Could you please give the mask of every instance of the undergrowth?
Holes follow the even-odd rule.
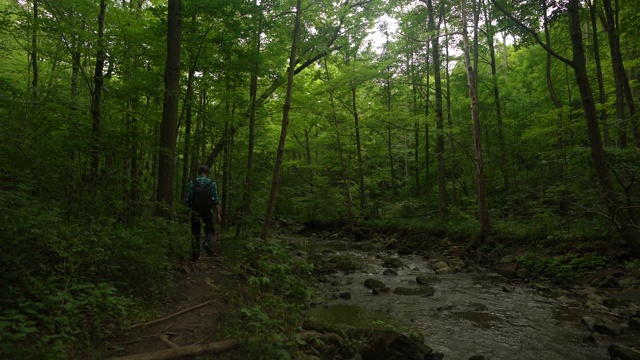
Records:
[[[299,337],[299,329],[304,318],[302,312],[312,294],[310,284],[312,268],[303,255],[279,240],[264,241],[252,238],[227,243],[224,252],[229,258],[229,264],[231,271],[243,277],[249,289],[249,295],[238,299],[237,309],[225,331],[230,338],[250,339],[245,346],[247,359],[287,359],[298,358],[301,346],[305,344]]]
[[[69,213],[58,202],[37,200],[22,191],[0,192],[0,221],[2,228],[0,246],[0,358],[21,358],[64,359],[81,355],[86,356],[94,344],[117,333],[127,319],[134,317],[137,304],[158,299],[168,292],[176,258],[188,252],[189,230],[180,225],[161,221],[149,215],[138,217],[126,225],[114,216]]]

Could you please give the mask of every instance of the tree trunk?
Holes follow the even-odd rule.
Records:
[[[180,69],[180,52],[182,23],[181,12],[181,0],[168,0],[167,54],[164,77],[164,93],[162,119],[160,133],[160,146],[157,191],[156,199],[159,203],[156,207],[156,215],[169,219],[171,216],[174,198],[174,179],[175,157],[177,134],[178,108]]]
[[[254,162],[255,136],[256,104],[258,82],[258,74],[260,67],[259,57],[261,46],[261,42],[260,35],[262,31],[262,16],[258,15],[259,21],[254,36],[255,45],[252,57],[252,68],[249,92],[250,97],[249,120],[249,135],[248,144],[247,167],[247,172],[245,178],[242,205],[242,217],[237,224],[235,238],[240,238],[244,227],[249,221],[251,215],[252,195]],[[258,12],[258,0],[255,0],[254,5]]]
[[[289,120],[289,113],[290,111],[296,61],[297,46],[300,29],[302,6],[302,0],[297,0],[296,7],[295,23],[293,31],[293,36],[289,61],[289,66],[287,72],[287,87],[284,106],[283,107],[283,118],[281,131],[272,180],[271,188],[265,217],[260,236],[262,240],[267,240],[269,233],[271,221],[275,208],[282,164]]]
[[[96,62],[94,77],[94,87],[92,95],[91,111],[92,119],[92,131],[90,155],[91,161],[91,167],[90,171],[91,181],[95,182],[98,178],[99,156],[100,146],[101,98],[103,83],[103,73],[105,60],[104,41],[104,21],[106,4],[104,0],[100,0],[99,7],[97,43]]]
[[[614,10],[612,7],[611,0],[603,0],[603,4],[606,20],[602,22],[608,35],[610,51],[614,78],[616,102],[615,100],[616,115],[619,126],[619,148],[625,148],[628,143],[628,120],[625,113],[625,94],[629,91],[627,98],[627,102],[629,110],[629,114],[631,117],[635,115],[635,106],[633,98],[630,94],[630,88],[627,80],[623,61],[620,46],[619,34],[617,33],[618,25],[615,18]]]
[[[427,66],[426,77],[426,81],[425,112],[425,171],[426,205],[428,210],[431,204],[431,190],[430,167],[430,152],[429,129],[430,84],[430,65],[429,60],[430,50],[429,43],[427,42],[426,56]]]
[[[445,49],[445,68],[448,70],[445,72],[446,90],[446,101],[447,117],[448,129],[451,135],[450,138],[450,149],[451,167],[450,171],[451,177],[451,184],[452,206],[457,207],[456,171],[455,146],[453,136],[453,127],[451,115],[451,98],[450,81],[449,66],[450,62],[449,51],[449,37],[446,19],[444,17],[444,25],[446,34],[445,39],[446,44]]]
[[[345,202],[347,206],[349,223],[353,228],[355,215],[354,216],[353,203],[350,188],[350,181],[347,175],[347,166],[344,157],[339,129],[339,125],[336,112],[334,94],[333,88],[329,90],[330,104],[331,104],[333,125],[336,133],[336,143],[338,152],[338,156],[340,168],[341,181],[343,185],[345,194]],[[325,70],[327,78],[327,82],[331,81],[326,59],[324,59]]]
[[[640,228],[632,222],[626,209],[620,207],[619,200],[615,192],[601,140],[596,106],[594,101],[586,67],[586,61],[581,33],[579,12],[580,8],[580,0],[569,0],[568,12],[573,54],[573,67],[581,97],[586,120],[589,139],[595,168],[605,203],[613,222],[625,240],[636,254],[640,254]]]
[[[485,10],[487,43],[489,48],[491,73],[492,77],[492,84],[497,125],[498,129],[498,138],[500,155],[499,156],[500,168],[503,178],[504,193],[508,194],[510,190],[509,171],[506,160],[507,154],[505,146],[502,112],[498,82],[494,40],[494,30],[492,20],[489,16],[492,12],[489,11],[489,4],[486,4]]]
[[[432,0],[428,0],[427,4],[428,8],[428,27],[431,34],[431,42],[435,87],[435,100],[436,122],[436,147],[438,167],[438,191],[439,217],[444,220],[446,213],[446,173],[444,157],[444,131],[442,85],[441,74],[440,51],[439,37],[434,18],[435,15]]]
[[[37,104],[38,98],[38,62],[37,47],[38,21],[38,0],[33,0],[33,24],[32,37],[31,60],[33,73],[32,76],[32,95],[34,104]]]
[[[477,75],[477,69],[474,69],[471,63],[466,14],[466,0],[461,0],[462,29],[463,43],[463,53],[468,79],[468,83],[474,139],[477,195],[480,225],[481,225],[480,239],[483,240],[489,235],[491,228],[487,203],[484,173],[484,168],[481,137],[481,129],[479,115],[479,109]],[[477,47],[474,51],[478,51]]]
[[[600,121],[603,127],[604,143],[605,146],[610,146],[611,142],[609,132],[607,121],[607,116],[606,103],[607,101],[602,70],[597,27],[597,0],[587,0],[590,13],[591,24],[593,28],[593,35],[592,39],[593,43],[594,60],[596,65],[596,69],[598,82],[599,100],[601,108],[600,115]]]
[[[350,84],[352,100],[352,113],[354,118],[354,122],[356,142],[356,149],[358,165],[359,195],[360,211],[363,212],[365,211],[365,191],[364,166],[362,154],[362,149],[360,133],[359,115],[357,105],[357,90],[354,80]],[[349,64],[349,59],[347,55],[347,61]]]

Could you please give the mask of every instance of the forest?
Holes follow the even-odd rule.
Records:
[[[157,315],[157,304],[176,292],[178,274],[187,261],[190,244],[188,209],[184,204],[187,186],[203,163],[210,167],[220,193],[222,220],[217,228],[225,276],[262,295],[240,301],[241,316],[261,319],[262,330],[230,332],[233,337],[291,336],[304,315],[320,265],[308,254],[303,262],[280,237],[296,228],[359,242],[376,238],[391,248],[464,253],[464,260],[494,265],[505,255],[517,252],[519,265],[561,284],[580,282],[590,272],[640,277],[640,121],[635,102],[640,101],[640,2],[631,0],[65,0],[0,0],[0,347],[0,358],[103,358],[116,354],[105,346],[126,327]],[[267,350],[246,345],[240,358],[302,358],[299,347],[269,338]],[[283,316],[291,309],[297,315],[277,323],[272,311]]]

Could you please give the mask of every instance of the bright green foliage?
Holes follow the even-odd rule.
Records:
[[[568,281],[573,279],[585,273],[586,271],[599,269],[604,267],[608,261],[607,257],[593,253],[587,253],[582,255],[573,253],[551,257],[544,256],[533,253],[518,257],[518,263],[530,270],[536,273],[552,277],[559,280]]]
[[[240,277],[245,275],[252,295],[239,304],[238,325],[229,330],[232,337],[251,338],[247,355],[249,359],[285,359],[296,358],[298,346],[306,344],[300,339],[298,328],[302,319],[302,311],[311,295],[310,278],[313,267],[291,247],[278,240],[264,242],[258,239],[248,238],[232,244],[223,243],[231,265],[235,267]]]

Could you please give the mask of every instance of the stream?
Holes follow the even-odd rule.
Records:
[[[412,329],[424,335],[425,343],[436,351],[444,354],[447,360],[465,360],[474,355],[482,355],[490,359],[537,359],[585,359],[589,360],[609,359],[605,346],[587,346],[581,342],[589,333],[580,322],[582,313],[523,284],[511,285],[502,276],[489,272],[462,272],[438,275],[433,270],[435,262],[416,255],[399,256],[394,253],[364,248],[354,249],[354,243],[315,239],[303,245],[323,255],[328,261],[333,257],[353,259],[360,269],[353,271],[342,271],[328,276],[325,282],[319,285],[319,305],[311,310],[311,316],[330,322],[358,326],[392,326],[401,331]],[[436,292],[431,296],[412,295],[408,296],[397,295],[392,292],[396,287],[421,287],[415,282],[418,275],[425,275]],[[364,281],[370,278],[382,281],[392,291],[378,295],[372,295],[372,291],[364,286]],[[383,258],[398,257],[406,266],[394,270],[398,275],[384,275]]]

